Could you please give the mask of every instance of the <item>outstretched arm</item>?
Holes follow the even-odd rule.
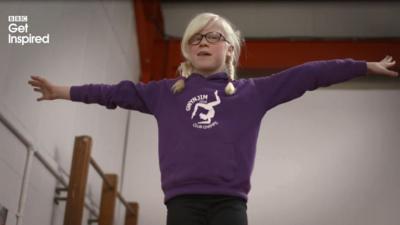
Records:
[[[57,86],[48,81],[44,78],[36,76],[32,76],[32,80],[28,82],[35,87],[34,90],[42,93],[42,97],[37,99],[38,101],[45,100],[66,99],[78,102],[91,103],[96,103],[104,106],[109,109],[114,109],[118,106],[122,108],[137,110],[143,113],[154,114],[156,110],[162,87],[163,81],[152,81],[146,84],[140,82],[136,84],[128,80],[124,80],[116,84],[111,85],[109,84],[87,84],[79,86]]]
[[[346,59],[327,60],[313,61],[302,64],[272,75],[264,77],[253,78],[254,86],[258,91],[260,103],[262,105],[264,112],[280,104],[302,96],[306,91],[310,91],[320,87],[324,87],[349,80],[359,76],[363,76],[368,74],[372,74],[392,76],[398,76],[397,72],[387,69],[395,65],[395,62],[389,56],[378,62],[368,62],[360,60]]]

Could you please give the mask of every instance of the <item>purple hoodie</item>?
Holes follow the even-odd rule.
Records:
[[[100,84],[90,84],[79,86],[72,86],[70,90],[71,100],[87,103],[97,103],[111,109],[119,107],[154,115],[157,121],[158,127],[159,142],[158,146],[162,188],[165,196],[164,203],[173,197],[184,194],[220,194],[240,197],[247,201],[247,196],[251,188],[250,179],[253,170],[258,134],[262,119],[267,111],[280,104],[302,96],[306,91],[349,80],[367,73],[366,62],[349,59],[336,59],[338,60],[313,61],[296,66],[270,76],[233,80],[237,92],[231,96],[225,95],[224,88],[229,81],[226,73],[222,72],[213,74],[207,77],[194,73],[186,79],[184,90],[180,93],[173,94],[170,89],[178,78],[153,81],[146,84],[141,82],[136,83],[126,80],[114,85]]]

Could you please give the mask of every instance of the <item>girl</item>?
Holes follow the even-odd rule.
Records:
[[[202,13],[193,18],[186,29],[181,44],[181,51],[186,61],[180,65],[180,78],[152,81],[146,84],[140,82],[135,83],[126,80],[114,85],[98,84],[90,84],[70,87],[54,85],[42,77],[33,76],[29,83],[43,96],[36,100],[68,99],[79,102],[100,104],[110,109],[120,107],[154,115],[157,121],[159,130],[159,159],[161,174],[162,189],[165,195],[164,202],[167,208],[167,225],[247,225],[247,195],[250,190],[250,177],[253,169],[257,138],[261,120],[267,111],[280,104],[301,96],[308,90],[313,90],[319,87],[346,81],[358,76],[373,74],[397,77],[397,72],[388,69],[396,64],[389,55],[379,62],[369,62],[347,59],[308,62],[267,77],[236,79],[235,70],[240,54],[241,40],[240,35],[226,19],[211,13]]]

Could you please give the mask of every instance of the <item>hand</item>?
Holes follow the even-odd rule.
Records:
[[[33,79],[27,82],[34,87],[35,87],[34,90],[35,91],[42,93],[42,97],[38,98],[37,97],[37,101],[48,100],[52,100],[57,99],[56,88],[56,86],[55,86],[44,78],[37,76],[31,76],[31,79]]]
[[[369,75],[373,74],[378,75],[382,75],[386,76],[395,77],[399,76],[399,73],[395,71],[387,69],[393,67],[396,63],[397,62],[393,60],[391,56],[386,56],[385,58],[378,62],[367,62],[367,74]]]

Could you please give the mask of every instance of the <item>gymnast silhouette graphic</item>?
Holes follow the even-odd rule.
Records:
[[[218,95],[218,91],[217,90],[214,92],[216,99],[217,100],[212,102],[206,103],[196,103],[193,113],[192,112],[192,120],[196,114],[198,107],[201,107],[209,111],[206,114],[202,113],[199,114],[200,118],[205,121],[199,122],[199,124],[209,124],[211,123],[211,119],[215,116],[215,113],[214,106],[219,105],[221,101]]]

